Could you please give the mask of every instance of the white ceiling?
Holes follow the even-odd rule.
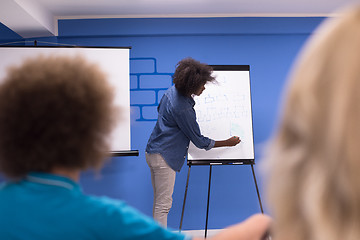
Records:
[[[144,17],[233,17],[252,16],[257,17],[306,16],[330,16],[335,11],[350,4],[360,3],[360,0],[0,0],[0,22],[2,23],[23,37],[31,37],[52,36],[56,35],[57,29],[57,19],[68,18],[131,17],[143,18]]]

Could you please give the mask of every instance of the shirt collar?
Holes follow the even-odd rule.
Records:
[[[80,186],[74,181],[69,178],[62,176],[48,173],[32,172],[25,177],[25,181],[41,184],[46,185],[55,186],[65,188],[71,190],[79,189],[80,191]]]
[[[194,107],[195,103],[194,99],[192,98],[194,97],[187,97],[188,100],[192,107]]]

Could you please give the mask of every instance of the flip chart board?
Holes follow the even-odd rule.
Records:
[[[226,161],[231,162],[254,161],[254,155],[253,131],[252,120],[251,94],[250,85],[250,65],[217,65],[213,67],[214,71],[213,73],[216,79],[216,83],[207,83],[202,94],[194,97],[195,103],[195,109],[198,123],[202,134],[214,140],[225,140],[232,136],[239,136],[241,141],[237,146],[231,147],[226,147],[214,148],[207,151],[203,149],[198,149],[194,144],[190,143],[188,154],[188,160],[201,160],[208,161],[217,160],[216,162]]]
[[[110,83],[114,87],[115,93],[115,104],[122,109],[115,128],[111,136],[111,152],[127,152],[131,153],[130,138],[130,104],[129,81],[129,48],[95,47],[40,47],[22,46],[20,47],[0,47],[0,83],[5,76],[8,66],[19,66],[25,59],[32,58],[39,55],[81,56],[90,62],[98,65],[105,74]]]

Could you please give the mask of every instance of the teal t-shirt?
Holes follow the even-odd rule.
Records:
[[[70,239],[126,239],[181,240],[190,238],[182,234],[170,231],[162,227],[152,219],[142,214],[122,201],[114,200],[104,197],[94,197],[83,194],[79,185],[75,182],[67,178],[56,175],[40,173],[33,173],[28,175],[25,179],[17,182],[7,182],[0,187],[0,239],[34,239],[38,240],[47,239],[57,240]]]

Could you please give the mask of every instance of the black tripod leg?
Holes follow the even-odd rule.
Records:
[[[263,213],[263,209],[261,200],[259,191],[255,175],[255,173],[254,168],[252,163],[251,166],[252,171],[255,184],[258,198],[261,211],[261,213]]]
[[[188,187],[190,173],[191,165],[189,165],[187,178],[185,191],[183,203],[182,210],[181,218],[180,223],[179,231],[183,230],[182,229],[182,225],[184,212],[186,200]]]
[[[208,194],[207,205],[206,219],[205,230],[205,238],[207,237],[207,233],[208,219],[209,205],[210,193],[211,179],[212,169],[212,165],[210,165],[209,176]]]

